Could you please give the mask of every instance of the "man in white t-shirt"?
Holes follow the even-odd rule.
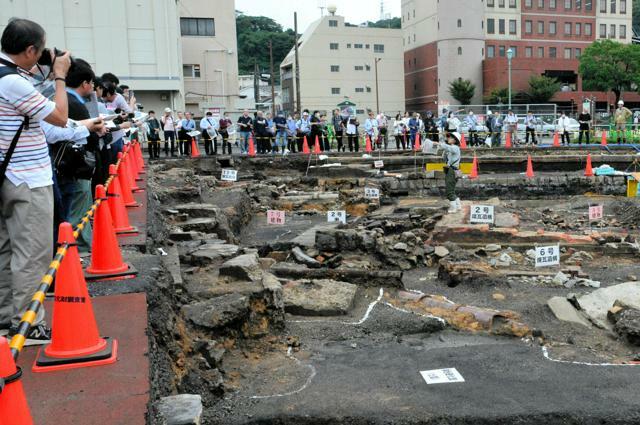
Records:
[[[70,65],[70,53],[53,58],[52,70],[55,84],[55,94],[53,102],[42,96],[33,86],[28,78],[29,72],[36,64],[44,52],[46,36],[42,27],[34,22],[23,19],[12,19],[4,29],[1,40],[0,69],[7,67],[15,69],[17,73],[0,78],[0,163],[4,162],[16,131],[28,116],[28,125],[22,132],[9,162],[0,190],[0,329],[9,330],[9,336],[15,334],[22,316],[26,311],[53,256],[53,208],[52,169],[45,136],[41,128],[40,120],[63,128],[67,123],[68,115],[67,94],[65,90],[65,78]],[[46,343],[50,338],[50,330],[44,326],[44,310],[41,306],[27,337],[27,343]]]

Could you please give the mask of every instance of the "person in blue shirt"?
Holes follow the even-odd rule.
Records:
[[[297,122],[298,134],[298,152],[302,152],[303,143],[305,135],[308,139],[310,134],[311,128],[311,124],[308,109],[303,112],[302,118]],[[308,142],[309,144],[309,139]]]
[[[284,154],[287,147],[287,133],[288,125],[287,120],[284,116],[283,111],[279,111],[273,121],[274,122],[276,135],[275,138],[276,151],[277,153],[277,148],[281,148],[281,153]]]
[[[416,112],[412,112],[411,117],[409,120],[408,128],[409,126],[410,144],[411,148],[413,151],[415,143],[416,137],[416,136],[419,130],[419,123]]]
[[[468,128],[470,145],[473,146],[479,146],[479,141],[477,132],[478,120],[473,111],[470,111],[465,119],[465,122]]]
[[[296,153],[296,149],[297,131],[298,130],[297,123],[299,117],[297,113],[296,113],[293,118],[290,114],[287,119],[287,133],[290,141],[289,145],[289,149],[291,153]]]
[[[196,123],[192,118],[192,114],[189,112],[185,112],[185,117],[182,121],[182,129],[185,134],[195,130],[196,128]],[[191,150],[191,138],[188,136],[183,142],[183,152],[185,156],[190,156]]]
[[[268,139],[264,142],[266,142],[265,146],[266,146],[268,151],[270,149],[272,153],[276,153],[277,149],[275,141],[275,126],[274,119],[271,113],[267,112],[266,116],[267,122],[267,129]]]

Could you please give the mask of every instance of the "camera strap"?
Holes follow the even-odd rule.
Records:
[[[0,188],[1,188],[6,177],[6,171],[16,147],[21,134],[24,128],[28,127],[29,123],[29,117],[25,115],[23,121],[15,134],[7,151],[4,156],[3,162],[0,165]],[[0,68],[0,79],[1,79],[9,75],[19,75],[17,69],[17,65],[0,58],[0,63],[6,66]]]

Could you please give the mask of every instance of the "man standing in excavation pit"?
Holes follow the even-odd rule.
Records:
[[[448,132],[445,144],[434,141],[434,144],[437,144],[440,149],[444,150],[443,158],[444,158],[446,165],[444,168],[445,174],[445,180],[446,196],[450,203],[449,213],[454,213],[461,210],[461,201],[457,196],[455,190],[458,178],[461,155],[459,146],[461,137],[459,132]]]

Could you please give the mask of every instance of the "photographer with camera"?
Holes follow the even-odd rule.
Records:
[[[71,65],[70,54],[66,53],[56,56],[45,50],[46,36],[44,29],[36,23],[25,19],[11,19],[4,30],[0,42],[2,51],[0,55],[0,173],[0,329],[9,329],[9,336],[15,334],[21,317],[26,310],[53,256],[53,204],[52,169],[46,140],[40,124],[42,120],[61,127],[67,125],[68,113],[67,94],[65,90],[65,78]],[[30,79],[30,72],[39,61],[49,63],[53,76],[55,87],[54,101],[50,101],[35,89]],[[32,324],[27,343],[46,343],[50,338],[50,330],[44,325],[44,309],[41,308]]]
[[[124,144],[125,129],[131,128],[131,123],[126,121],[128,118],[128,114],[132,112],[130,106],[123,96],[123,95],[117,92],[117,86],[113,82],[107,81],[106,82],[103,77],[102,96],[105,101],[107,109],[113,113],[120,114],[122,118],[113,121],[119,126],[115,129],[112,129],[112,137],[113,141],[110,145],[111,164],[117,162],[117,154],[123,150]]]

